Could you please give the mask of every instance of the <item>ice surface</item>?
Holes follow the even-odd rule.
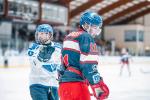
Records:
[[[135,59],[131,64],[131,75],[129,78],[127,69],[125,67],[123,70],[122,76],[119,76],[120,66],[119,61],[113,61],[116,63],[110,63],[112,62],[107,63],[107,60],[106,60],[99,65],[99,68],[101,76],[103,76],[105,82],[108,86],[110,90],[110,95],[108,99],[106,100],[150,100],[150,62],[149,57],[147,61],[141,61],[143,60],[138,61]],[[24,67],[20,68],[16,67],[18,68],[10,68],[6,69],[4,68],[0,68],[0,100],[31,100],[29,92],[28,83],[28,77],[30,69],[29,67]],[[90,97],[93,99],[91,100],[95,100],[94,97]],[[146,74],[145,72],[146,70]]]

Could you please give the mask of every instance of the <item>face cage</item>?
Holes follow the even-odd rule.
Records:
[[[38,37],[39,32],[36,32],[35,35],[35,39],[36,43],[42,44],[46,44],[51,42],[53,38],[53,35],[49,33],[44,33],[47,35],[45,40],[44,41],[43,37],[38,38],[40,37]],[[50,35],[52,36],[47,36]]]
[[[83,28],[94,37],[97,35],[99,35],[101,32],[101,26],[94,25],[85,23],[86,24],[82,25]]]

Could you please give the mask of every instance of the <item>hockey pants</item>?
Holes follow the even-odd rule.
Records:
[[[84,82],[63,82],[65,83],[60,83],[58,92],[59,94],[60,100],[90,100],[90,92],[89,92],[87,84]]]

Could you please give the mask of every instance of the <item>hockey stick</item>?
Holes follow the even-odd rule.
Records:
[[[150,74],[150,70],[145,70],[141,68],[140,67],[140,72],[144,74]]]

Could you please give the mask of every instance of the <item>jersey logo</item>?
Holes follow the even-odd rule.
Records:
[[[90,52],[98,52],[97,48],[96,43],[90,43]]]
[[[56,64],[52,64],[48,65],[42,65],[42,67],[43,67],[50,72],[56,71],[58,65]]]
[[[96,64],[92,66],[92,68],[93,72],[97,72],[97,65]]]
[[[31,56],[35,53],[32,51],[28,51],[28,55]]]

